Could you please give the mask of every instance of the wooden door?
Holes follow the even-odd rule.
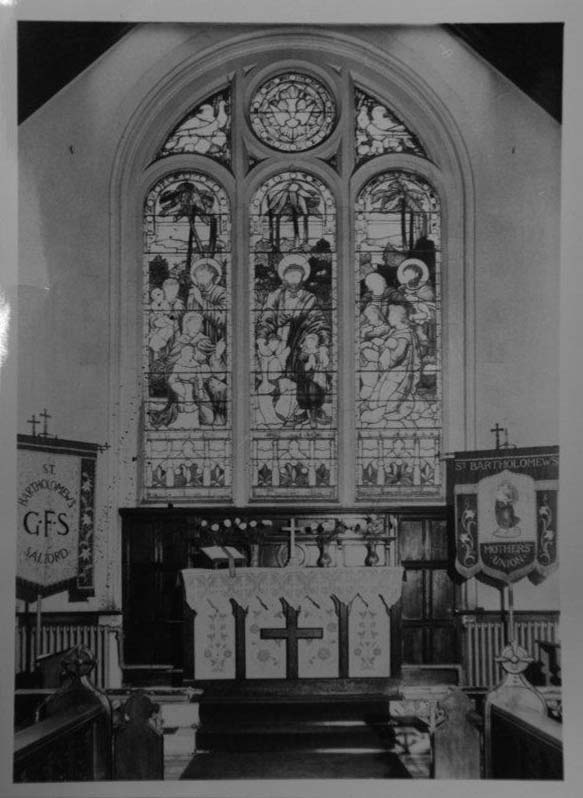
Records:
[[[183,657],[183,611],[182,592],[178,581],[179,571],[187,565],[187,539],[184,528],[179,524],[160,524],[141,521],[124,523],[123,592],[124,620],[124,660],[127,665],[166,665],[181,668]]]
[[[401,517],[399,524],[399,549],[400,561],[405,570],[402,598],[402,662],[406,664],[437,664],[456,663],[460,661],[459,641],[455,613],[459,598],[459,589],[454,571],[448,526],[445,519],[422,517]]]

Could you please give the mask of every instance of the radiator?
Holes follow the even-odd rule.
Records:
[[[465,650],[465,678],[466,686],[491,688],[501,681],[503,669],[495,660],[505,645],[505,631],[503,621],[494,619],[480,620],[467,619],[464,624]],[[515,617],[514,625],[517,642],[537,661],[539,654],[537,640],[553,642],[558,641],[558,622],[553,619],[521,619]]]
[[[97,687],[101,689],[110,687],[109,670],[111,646],[116,644],[114,635],[116,631],[113,627],[93,625],[80,625],[44,624],[41,629],[41,640],[40,653],[47,654],[63,651],[78,645],[82,645],[90,651],[96,660],[96,666],[89,676],[90,681]],[[34,669],[37,654],[36,647],[36,637],[34,623],[27,634],[25,626],[19,626],[16,631],[16,645],[15,658],[16,674],[27,670],[27,661],[32,663],[30,668]],[[30,650],[30,660],[27,654],[27,645]]]

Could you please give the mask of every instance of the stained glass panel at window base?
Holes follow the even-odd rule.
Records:
[[[269,179],[256,193],[251,202],[250,227],[250,256],[254,286],[250,298],[250,315],[254,334],[251,342],[250,363],[251,376],[252,492],[254,497],[299,495],[328,498],[334,495],[336,482],[336,448],[337,408],[336,302],[335,205],[329,190],[314,176],[300,171],[288,171]]]
[[[360,431],[358,435],[357,474],[357,492],[359,498],[386,499],[393,497],[414,498],[440,498],[442,491],[442,472],[440,458],[440,433],[433,430],[418,429],[413,431],[377,431],[370,433]]]
[[[373,97],[355,88],[355,136],[356,158],[357,166],[376,156],[392,152],[401,153],[411,153],[426,158],[426,153],[416,136],[398,119],[396,115],[383,104]]]
[[[299,152],[311,149],[327,139],[334,127],[336,116],[335,104],[333,98],[322,82],[306,74],[289,72],[271,78],[263,83],[254,94],[249,107],[249,119],[252,130],[260,141],[277,150],[287,152]]]
[[[145,466],[144,471],[145,499],[168,501],[228,497],[231,492],[231,444],[230,433],[215,433],[212,438],[204,436],[202,432],[188,432],[166,430],[161,433],[150,433],[147,437],[144,455]]]
[[[294,432],[273,436],[268,432],[256,433],[254,437],[251,460],[251,475],[254,497],[269,499],[304,498],[317,500],[334,498],[337,481],[337,459],[335,431],[300,434]]]
[[[145,457],[144,492],[147,499],[225,495],[230,494],[231,476],[230,458],[231,444],[230,263],[231,231],[228,199],[222,187],[208,176],[185,171],[164,177],[150,193],[145,204],[145,239],[143,297],[144,338],[144,413]]]
[[[197,105],[175,128],[159,151],[157,158],[180,153],[192,153],[213,158],[228,165],[231,160],[231,95],[230,90],[224,90],[213,95]]]
[[[392,171],[376,176],[361,191],[356,204],[355,284],[359,301],[356,310],[356,423],[359,443],[357,457],[357,497],[366,498],[403,494],[409,496],[441,495],[441,470],[438,462],[442,417],[441,386],[440,254],[440,215],[437,195],[425,179],[404,171]]]

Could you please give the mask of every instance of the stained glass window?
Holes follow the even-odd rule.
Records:
[[[439,445],[441,429],[440,290],[440,204],[434,189],[422,177],[403,171],[392,171],[380,174],[367,183],[358,196],[356,206],[356,239],[355,280],[359,299],[356,322],[357,402],[356,411],[358,440],[357,463],[357,492],[360,497],[375,497],[440,495]]]
[[[409,130],[405,126],[387,106],[376,99],[356,88],[355,93],[355,138],[357,163],[361,163],[376,156],[391,152],[404,152],[426,157],[425,153],[416,136]]]
[[[252,395],[251,420],[252,444],[251,458],[252,492],[254,497],[297,497],[328,498],[335,495],[336,477],[337,382],[336,327],[336,217],[334,200],[328,188],[316,177],[301,171],[286,171],[267,180],[253,197],[250,208],[250,252],[252,283],[250,312],[253,332],[251,346]]]
[[[158,157],[181,153],[193,153],[214,158],[229,165],[231,158],[231,147],[230,143],[231,125],[231,99],[230,90],[226,89],[215,94],[196,106],[176,127],[164,143]]]
[[[332,131],[335,121],[335,103],[327,88],[318,80],[306,74],[288,72],[269,79],[261,85],[252,98],[249,113],[251,127],[256,135],[262,142],[275,149],[287,152],[298,152],[310,149],[324,141]]]
[[[427,180],[411,168],[387,169],[387,158],[354,198],[350,191],[354,180],[360,185],[359,166],[387,153],[405,153],[427,158],[419,138],[392,111],[389,104],[356,87],[341,110],[330,88],[338,77],[315,78],[298,67],[255,82],[254,69],[234,71],[233,85],[196,101],[158,151],[168,170],[149,192],[144,205],[143,326],[144,391],[142,473],[143,498],[150,501],[279,500],[373,502],[443,498],[439,460],[442,429],[440,292],[441,216],[439,197]],[[232,307],[248,333],[246,359],[232,361]],[[338,295],[348,301],[355,291],[354,311],[346,304],[349,319],[339,315]],[[319,145],[336,135],[334,164]],[[339,330],[355,343],[338,358]],[[239,164],[225,189],[221,165]],[[238,234],[232,239],[231,205],[238,208]],[[233,107],[248,96],[246,113],[233,113]],[[339,396],[339,386],[354,385],[354,394]],[[233,427],[233,394],[241,404]],[[232,286],[231,261],[239,272]],[[270,177],[255,178],[260,168]],[[173,155],[181,155],[179,171]]]
[[[231,420],[230,291],[231,225],[229,201],[224,189],[211,177],[185,170],[163,178],[148,195],[144,210],[145,246],[143,287],[144,329],[144,372],[146,376],[144,483],[146,498],[170,499],[191,496],[229,496],[231,483]]]

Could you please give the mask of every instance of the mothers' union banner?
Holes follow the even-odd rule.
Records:
[[[526,576],[536,584],[557,567],[559,447],[532,447],[521,449],[507,449],[456,453],[449,464],[455,520],[456,569],[466,578],[480,573],[508,584],[513,583]]]

